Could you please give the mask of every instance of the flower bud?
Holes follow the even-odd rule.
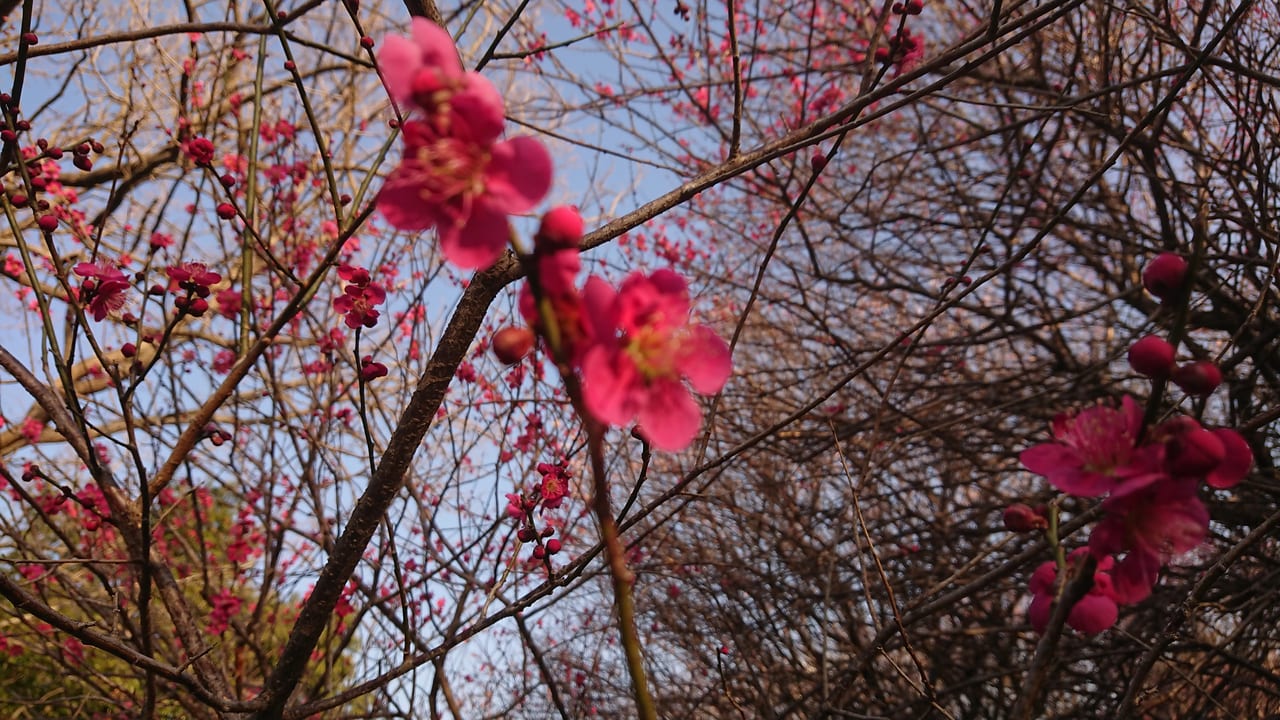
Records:
[[[1194,396],[1205,397],[1211,394],[1220,384],[1222,380],[1221,370],[1214,363],[1207,361],[1198,361],[1180,366],[1173,372],[1172,381],[1186,393]]]
[[[495,356],[502,362],[509,365],[517,363],[527,355],[533,347],[535,338],[532,332],[528,328],[508,327],[496,332],[492,340],[492,346]]]
[[[236,209],[231,203],[223,202],[216,207],[216,213],[219,218],[226,220],[233,219],[236,215]]]
[[[48,232],[52,232],[58,228],[58,220],[53,214],[44,214],[38,218],[37,223],[41,230]]]
[[[1197,427],[1174,437],[1168,444],[1169,454],[1169,468],[1176,476],[1200,476],[1212,470],[1225,458],[1226,449],[1222,439],[1210,431]]]
[[[1163,301],[1171,299],[1181,290],[1185,282],[1188,269],[1188,262],[1182,257],[1174,253],[1162,253],[1149,262],[1144,270],[1142,275],[1144,287],[1155,296]]]
[[[1014,503],[1006,508],[1003,513],[1003,523],[1007,530],[1019,533],[1028,533],[1037,531],[1048,527],[1048,522],[1046,518],[1028,505],[1021,503]]]
[[[1162,338],[1152,335],[1139,340],[1132,345],[1128,353],[1129,364],[1133,370],[1143,376],[1155,378],[1164,378],[1169,376],[1176,367],[1174,347]]]
[[[576,248],[584,235],[584,221],[577,209],[570,206],[557,206],[549,211],[543,216],[540,227],[535,238],[535,243],[539,251]]]

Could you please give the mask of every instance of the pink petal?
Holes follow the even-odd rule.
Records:
[[[697,435],[701,422],[701,410],[682,383],[672,380],[657,379],[645,391],[644,403],[639,412],[638,432],[657,449],[664,451],[679,451],[687,447]]]
[[[1080,632],[1091,635],[1099,633],[1115,624],[1118,617],[1118,607],[1115,601],[1108,597],[1095,593],[1089,593],[1076,604],[1070,611],[1067,622],[1069,626]]]
[[[1209,514],[1199,499],[1194,496],[1177,501],[1163,502],[1158,500],[1144,512],[1138,525],[1144,539],[1160,552],[1170,556],[1189,551],[1201,543],[1208,533]]]
[[[1148,597],[1157,579],[1161,563],[1160,558],[1152,554],[1136,550],[1129,552],[1124,559],[1117,563],[1111,574],[1116,602],[1123,604],[1134,604]]]
[[[726,342],[709,328],[703,325],[697,325],[692,328],[683,350],[683,355],[679,363],[679,370],[689,381],[694,390],[701,395],[711,395],[719,392],[732,372],[732,362],[729,348]]]
[[[1028,583],[1029,588],[1032,593],[1037,595],[1046,594],[1053,594],[1053,588],[1057,574],[1057,570],[1056,563],[1052,561],[1046,561],[1037,567],[1030,579]]]
[[[1109,491],[1116,483],[1114,478],[1082,470],[1080,454],[1073,449],[1057,443],[1043,443],[1023,451],[1019,458],[1024,467],[1034,473],[1045,476],[1051,484],[1063,492],[1080,497],[1095,497]]]
[[[688,323],[689,309],[689,298],[685,281],[676,273],[663,269],[649,275],[639,272],[632,273],[622,282],[619,292],[618,326],[628,332],[641,328],[668,330],[683,327]]]
[[[486,192],[493,204],[507,213],[519,213],[528,211],[540,202],[551,188],[553,167],[550,154],[540,142],[530,137],[519,137],[495,144],[491,149],[491,159],[486,175]]]
[[[377,200],[377,207],[389,224],[398,229],[405,230],[425,230],[437,225],[436,205],[424,201],[420,185],[412,180],[403,165],[392,172],[380,191]]]
[[[448,261],[463,269],[481,269],[489,267],[500,257],[508,242],[510,229],[506,214],[490,206],[487,202],[479,201],[472,206],[470,215],[461,227],[440,229],[441,250]]]
[[[1028,619],[1033,627],[1038,632],[1043,633],[1051,616],[1053,598],[1052,594],[1036,594],[1028,610]]]
[[[385,37],[378,53],[378,65],[388,92],[398,103],[404,104],[412,99],[412,84],[423,63],[423,56],[419,46],[409,39],[395,34]]]
[[[584,311],[588,333],[595,342],[614,343],[617,332],[617,327],[614,309],[617,294],[607,281],[593,275],[588,278],[582,292]]]
[[[636,414],[637,404],[635,396],[636,387],[640,380],[633,362],[626,356],[620,353],[613,353],[606,346],[594,345],[586,350],[581,363],[581,373],[583,384],[583,398],[589,412],[599,421],[610,425],[621,426],[629,423]]]
[[[436,68],[444,78],[456,78],[464,73],[454,40],[444,28],[422,17],[414,17],[412,21],[412,30],[413,40],[419,49],[420,65]]]
[[[464,133],[466,137],[474,142],[482,144],[493,143],[501,134],[505,125],[504,104],[503,99],[490,80],[477,73],[465,73],[463,80],[464,87],[454,95],[449,102],[455,121],[460,123],[459,134]]]
[[[1252,451],[1246,440],[1236,431],[1228,429],[1220,429],[1212,431],[1224,445],[1225,457],[1205,478],[1206,483],[1212,487],[1222,489],[1233,487],[1243,480],[1248,473],[1253,463]]]

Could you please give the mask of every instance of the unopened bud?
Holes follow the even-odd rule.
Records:
[[[1211,394],[1220,384],[1222,380],[1222,373],[1215,363],[1207,361],[1199,361],[1179,366],[1173,373],[1173,382],[1186,393],[1194,396],[1205,397]]]
[[[570,206],[558,206],[548,211],[543,217],[534,242],[541,251],[576,248],[583,237],[584,231],[584,221],[577,209]]]
[[[1014,503],[1005,509],[1002,517],[1004,525],[1010,531],[1020,533],[1028,533],[1037,531],[1048,527],[1048,519],[1029,506],[1023,503]]]
[[[1171,299],[1181,290],[1185,282],[1188,269],[1188,262],[1182,257],[1174,253],[1162,253],[1149,262],[1143,272],[1142,277],[1144,287],[1155,296],[1163,301]]]
[[[1176,366],[1174,347],[1162,338],[1153,335],[1142,338],[1133,344],[1128,353],[1129,364],[1135,372],[1147,377],[1158,378],[1168,377],[1173,371]]]
[[[527,355],[533,347],[535,338],[532,332],[528,328],[508,327],[496,332],[492,340],[492,346],[495,356],[502,362],[509,365],[517,363]]]

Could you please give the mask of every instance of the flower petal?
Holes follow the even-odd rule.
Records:
[[[529,211],[543,199],[550,189],[552,181],[553,164],[550,154],[538,140],[530,137],[518,137],[492,145],[490,163],[486,173],[486,193],[493,205],[507,213],[519,213]]]
[[[436,68],[444,78],[456,78],[464,73],[453,38],[444,28],[424,18],[414,17],[412,21],[412,35],[419,51],[420,65]]]
[[[617,294],[610,284],[597,276],[592,275],[587,279],[582,292],[583,306],[586,322],[586,329],[593,342],[614,344],[617,327],[614,308]]]
[[[1090,593],[1084,596],[1071,610],[1067,620],[1069,626],[1080,632],[1091,635],[1099,633],[1111,627],[1118,618],[1118,606],[1114,600],[1104,595],[1097,593]]]
[[[412,85],[415,77],[422,67],[423,54],[420,48],[410,39],[395,35],[388,35],[383,41],[378,54],[378,65],[387,91],[397,103],[408,103],[412,97]]]
[[[1206,483],[1212,487],[1222,489],[1234,487],[1247,475],[1253,463],[1252,451],[1246,440],[1236,431],[1229,429],[1218,429],[1213,432],[1223,444],[1225,451],[1224,459],[1205,477]]]
[[[693,389],[701,395],[711,395],[720,391],[732,372],[732,361],[728,344],[709,328],[703,325],[697,325],[692,328],[689,336],[682,350],[682,356],[679,361],[679,370],[689,381]]]
[[[621,426],[630,422],[635,416],[637,408],[635,396],[635,387],[640,381],[634,364],[625,354],[613,352],[607,346],[593,345],[586,350],[581,363],[581,369],[583,398],[589,412],[599,421],[610,425]]]
[[[377,207],[389,224],[398,229],[405,230],[426,230],[436,225],[438,220],[434,212],[435,206],[424,201],[420,184],[413,181],[403,165],[392,172],[380,191],[377,200]]]
[[[1158,576],[1162,561],[1158,556],[1138,550],[1130,551],[1124,559],[1117,563],[1111,573],[1113,584],[1115,599],[1119,604],[1133,604],[1139,602],[1149,596]]]
[[[480,144],[490,144],[501,135],[505,122],[503,98],[489,79],[477,73],[465,73],[463,80],[464,87],[452,97],[449,104],[456,120],[460,125],[455,134],[464,135],[467,139]]]
[[[508,242],[510,230],[506,214],[484,202],[479,201],[472,206],[470,215],[459,228],[440,228],[441,250],[448,261],[463,269],[482,269],[491,266],[501,255]]]
[[[664,451],[679,451],[687,447],[696,436],[701,425],[701,410],[682,383],[672,380],[657,379],[645,390],[644,405],[640,408],[638,430],[656,449]]]

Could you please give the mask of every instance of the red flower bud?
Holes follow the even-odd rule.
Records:
[[[236,209],[231,203],[224,202],[217,205],[216,212],[219,218],[226,220],[236,217]]]
[[[135,343],[125,343],[121,348],[122,355],[126,358],[131,358],[136,356],[137,349]]]
[[[1174,437],[1168,444],[1169,454],[1169,469],[1177,476],[1196,476],[1205,474],[1217,467],[1226,455],[1226,449],[1222,439],[1212,432],[1198,427]]]
[[[1128,353],[1129,364],[1135,372],[1147,377],[1158,378],[1168,377],[1174,370],[1176,366],[1174,347],[1162,338],[1153,335],[1142,338],[1133,344]]]
[[[553,555],[559,552],[562,548],[561,542],[557,539],[550,539],[545,543],[547,554]]]
[[[570,206],[557,206],[546,213],[543,217],[535,239],[535,244],[539,250],[551,250],[576,248],[583,237],[584,231],[584,221],[577,209]]]
[[[827,165],[828,161],[824,153],[819,150],[815,150],[810,160],[812,172],[816,174],[822,171]]]
[[[1004,510],[1002,518],[1005,527],[1012,532],[1023,533],[1034,532],[1048,527],[1048,519],[1024,503],[1014,503]]]
[[[537,531],[530,527],[522,527],[518,532],[517,537],[522,542],[533,542],[537,537]]]
[[[1205,397],[1211,394],[1220,384],[1222,380],[1221,370],[1213,363],[1208,361],[1198,361],[1178,367],[1173,373],[1173,382],[1186,393],[1194,396]]]
[[[58,220],[54,215],[50,214],[40,215],[37,221],[38,226],[45,232],[52,232],[58,228]]]
[[[73,159],[73,163],[75,167],[83,171],[87,172],[91,170],[93,166],[92,160],[87,155],[76,155]]]
[[[1172,253],[1162,253],[1149,262],[1142,274],[1144,287],[1153,295],[1164,301],[1172,298],[1181,290],[1185,282],[1188,269],[1188,262],[1179,255]]]
[[[496,332],[492,340],[492,346],[495,356],[502,362],[509,365],[519,362],[529,353],[533,346],[535,338],[532,332],[526,328],[508,327]]]
[[[363,36],[360,40],[360,44],[362,48],[367,49],[372,49],[375,43],[372,37],[367,36]]]

